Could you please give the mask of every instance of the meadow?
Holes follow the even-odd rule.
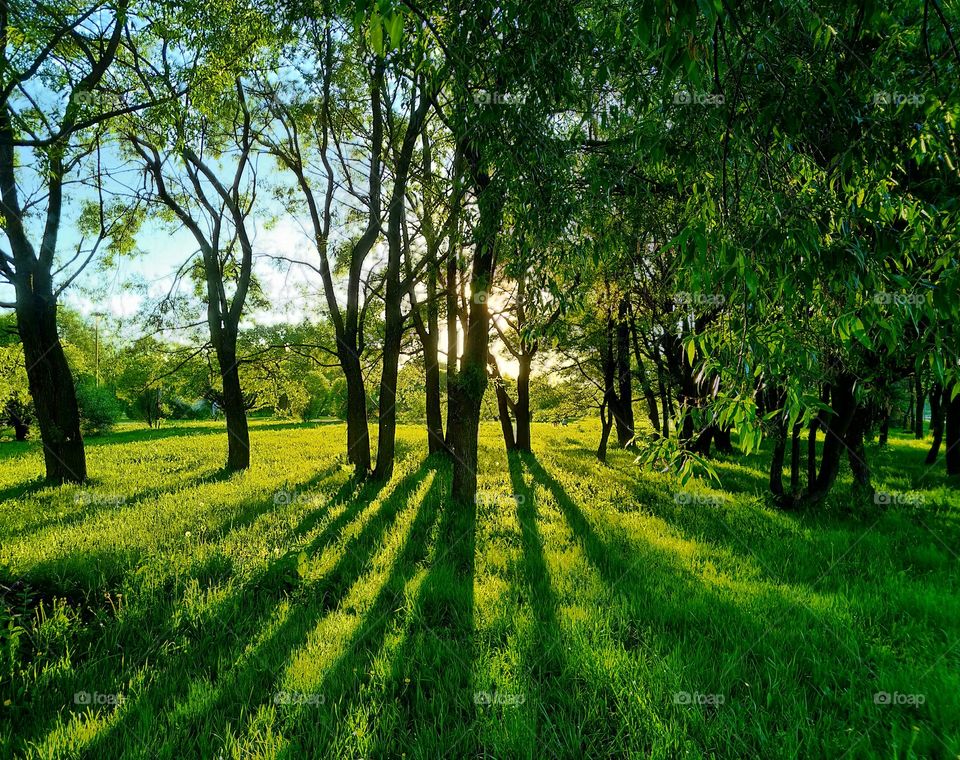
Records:
[[[867,500],[852,491],[847,471],[828,502],[813,512],[783,513],[765,503],[767,455],[717,457],[720,483],[696,482],[681,490],[673,476],[642,470],[625,451],[612,451],[606,467],[594,460],[595,424],[534,425],[534,454],[505,454],[496,424],[481,427],[479,499],[472,508],[451,508],[449,462],[427,455],[422,427],[400,427],[398,469],[388,483],[355,482],[343,455],[343,426],[259,421],[252,426],[253,467],[243,473],[225,474],[226,436],[219,425],[196,423],[151,430],[128,425],[88,442],[89,485],[51,488],[38,479],[43,460],[37,444],[0,443],[0,755],[32,758],[325,757],[717,757],[950,758],[960,755],[960,499],[938,469],[923,465],[926,443],[895,434],[886,448],[868,447],[880,500]]]

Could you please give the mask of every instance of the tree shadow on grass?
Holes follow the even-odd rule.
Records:
[[[382,538],[414,490],[427,474],[423,465],[403,477],[358,533],[349,539],[338,562],[317,581],[298,576],[298,558],[291,556],[275,562],[231,597],[222,607],[213,609],[199,632],[213,640],[192,645],[154,676],[152,684],[131,699],[121,716],[107,725],[93,739],[90,749],[93,755],[107,756],[128,746],[142,746],[150,755],[162,749],[213,756],[229,724],[235,726],[261,705],[272,705],[278,676],[293,650],[304,640],[320,618],[338,605],[365,569]],[[371,481],[363,484],[346,510],[338,518],[327,523],[306,552],[331,543],[341,529],[370,506],[384,486]],[[278,606],[286,600],[291,606],[278,618]]]
[[[29,606],[35,607],[42,602],[49,608],[55,597],[64,598],[86,619],[99,620],[103,627],[89,626],[82,628],[71,644],[74,651],[71,669],[47,678],[41,700],[49,694],[67,693],[72,689],[91,690],[91,679],[100,691],[121,691],[140,667],[147,666],[154,658],[164,660],[156,645],[165,637],[176,638],[177,595],[193,580],[205,587],[226,582],[234,575],[231,557],[216,552],[195,562],[185,574],[176,569],[169,571],[148,598],[128,604],[121,619],[116,618],[108,600],[123,590],[123,580],[137,563],[137,555],[102,551],[76,553],[33,566],[25,583]],[[221,626],[221,622],[242,618],[258,599],[278,600],[296,586],[296,557],[289,555],[273,562],[242,584],[240,590],[219,603],[220,617],[212,614],[204,625],[215,641],[224,642],[224,635],[233,643],[229,625]],[[272,497],[268,499],[248,499],[240,503],[238,512],[229,516],[206,537],[213,541],[250,526],[261,516],[276,508]],[[124,670],[107,677],[85,674],[86,666],[95,667],[103,658],[89,662],[96,641],[114,639],[125,661]],[[314,541],[314,545],[326,542],[371,500],[379,488],[357,493],[357,500],[340,514]],[[351,478],[334,495],[307,514],[313,523],[358,491]],[[308,493],[341,470],[335,465],[296,487]],[[32,717],[54,713],[64,703],[53,703],[50,710],[38,701],[25,705]],[[43,736],[54,716],[48,721],[39,723],[29,736]],[[167,612],[158,619],[155,603],[165,608]]]
[[[324,698],[324,707],[319,711],[310,707],[283,707],[283,735],[288,742],[280,756],[285,758],[335,756],[334,744],[349,724],[350,710],[364,692],[362,684],[376,656],[381,650],[391,626],[397,624],[397,614],[405,607],[405,588],[429,556],[431,534],[437,521],[450,468],[441,455],[434,455],[427,460],[434,476],[419,505],[389,573],[342,652],[326,672],[319,689]],[[434,689],[445,677],[445,670],[430,677],[425,669],[428,663],[412,662],[401,656],[395,664],[387,689],[387,699],[396,699],[398,705],[406,703],[406,710],[415,710],[415,695],[424,685]],[[407,616],[416,617],[430,583],[428,574]],[[387,754],[369,753],[371,757],[398,756],[398,751],[390,736],[385,743],[391,748]],[[404,679],[401,670],[415,668],[419,676],[416,685]],[[443,548],[439,541],[434,544],[434,552],[442,554]],[[455,617],[461,625],[464,621],[461,608]],[[432,656],[443,659],[444,651],[433,651]],[[377,722],[377,731],[383,731],[383,719]],[[450,510],[445,508],[443,514],[447,516]],[[413,650],[405,650],[411,656]]]
[[[639,663],[656,669],[645,675],[645,700],[657,717],[642,725],[649,737],[638,734],[633,738],[649,751],[663,739],[650,727],[679,721],[686,727],[685,741],[693,741],[704,753],[726,745],[732,737],[718,733],[738,720],[746,728],[736,734],[733,749],[740,755],[760,754],[768,737],[782,730],[785,738],[810,702],[824,716],[863,715],[881,666],[874,658],[861,656],[862,645],[848,629],[849,613],[830,593],[821,599],[802,598],[798,590],[751,577],[721,577],[691,569],[703,566],[696,543],[654,533],[627,536],[612,523],[600,530],[550,472],[532,456],[526,462],[536,482],[552,495],[588,559],[612,595],[606,620],[612,634],[628,653],[639,649]],[[677,694],[721,694],[728,714],[723,721],[710,721],[711,709],[675,702]],[[812,754],[842,752],[849,747],[849,725],[839,728],[835,722],[822,746],[807,748]],[[784,680],[795,688],[793,701],[781,700],[762,685],[772,678]],[[754,721],[753,707],[766,702],[763,722]]]

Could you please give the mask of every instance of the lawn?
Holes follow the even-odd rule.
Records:
[[[814,514],[776,512],[764,502],[766,456],[718,458],[720,485],[703,482],[681,491],[672,477],[642,470],[621,450],[600,466],[591,455],[598,435],[594,425],[534,426],[534,455],[506,455],[494,423],[481,430],[480,492],[474,508],[450,507],[450,466],[440,457],[428,457],[421,427],[401,427],[398,471],[388,484],[354,483],[343,457],[342,425],[257,422],[252,427],[253,467],[240,475],[223,474],[227,438],[219,427],[207,423],[151,431],[130,427],[88,442],[89,487],[46,488],[38,479],[43,459],[35,444],[0,443],[0,581],[4,602],[0,631],[0,754],[25,757],[158,758],[227,757],[811,757],[954,758],[960,753],[960,498],[936,468],[923,465],[926,444],[895,435],[886,449],[869,448],[876,486],[892,496],[879,506],[852,493],[845,472],[833,498]]]

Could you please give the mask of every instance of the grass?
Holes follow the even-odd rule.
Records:
[[[535,454],[506,456],[495,424],[482,428],[480,496],[471,508],[450,507],[450,466],[442,457],[426,457],[425,434],[417,427],[401,429],[398,471],[388,484],[354,483],[345,464],[343,426],[253,423],[253,469],[243,474],[225,474],[226,435],[212,423],[149,431],[129,428],[90,443],[90,487],[47,488],[36,480],[42,458],[35,445],[0,444],[0,582],[5,604],[0,627],[0,755],[31,757],[715,757],[956,757],[960,751],[960,603],[958,563],[960,499],[937,468],[923,466],[924,443],[900,438],[869,452],[878,488],[919,498],[885,507],[863,502],[843,479],[831,501],[815,514],[784,514],[766,507],[764,458],[725,457],[717,462],[723,489],[702,484],[682,493],[670,477],[639,470],[626,452],[613,452],[607,467],[592,458],[594,425],[535,426]]]

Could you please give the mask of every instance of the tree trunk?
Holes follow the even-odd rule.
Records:
[[[223,406],[228,436],[228,454],[227,469],[234,471],[248,469],[250,462],[250,452],[249,435],[245,404],[240,381],[235,347],[227,346],[217,352],[223,390]]]
[[[782,420],[778,419],[776,423],[776,428],[774,434],[774,446],[771,459],[769,475],[769,487],[776,503],[784,502],[783,469],[786,445],[786,427]]]
[[[44,451],[46,478],[50,484],[83,483],[87,475],[84,447],[80,429],[80,417],[72,373],[59,339],[56,321],[57,306],[48,272],[37,271],[31,276],[18,277],[16,292],[17,327],[22,342],[28,381]],[[43,266],[37,262],[36,270]]]
[[[718,452],[726,454],[730,454],[734,453],[731,440],[731,428],[722,428],[718,426],[714,428],[713,441],[715,447]]]
[[[616,330],[616,346],[617,402],[612,408],[616,425],[618,446],[625,449],[633,440],[635,423],[633,410],[630,336],[629,315],[629,303],[624,297],[619,303]]]
[[[799,421],[794,424],[791,436],[791,474],[790,478],[791,492],[793,496],[797,496],[801,491],[800,474],[801,441],[802,425]]]
[[[524,351],[519,358],[519,367],[517,381],[517,402],[515,406],[516,428],[516,448],[521,451],[531,452],[531,421],[530,398],[530,385],[531,367],[533,355]]]
[[[643,354],[640,348],[639,337],[635,319],[630,318],[630,329],[633,345],[639,383],[647,405],[648,415],[655,434],[659,434],[661,430],[660,417],[656,398],[650,385],[643,359]]]
[[[946,447],[945,456],[948,476],[960,475],[960,394],[946,405],[945,441]]]
[[[479,157],[474,154],[470,156],[471,173],[479,212],[477,238],[473,253],[473,264],[470,287],[471,297],[461,365],[455,380],[451,384],[448,401],[452,415],[448,432],[453,457],[452,500],[461,503],[472,503],[476,498],[478,434],[481,405],[487,382],[487,364],[489,348],[489,313],[487,298],[495,266],[495,246],[500,227],[503,203],[499,189],[490,187],[491,181],[489,174],[479,166]]]
[[[931,428],[933,435],[932,443],[925,460],[926,464],[932,464],[936,461],[942,442],[944,430],[944,409],[946,401],[942,386],[935,384],[932,388],[930,393],[931,415]]]
[[[662,436],[668,439],[670,435],[671,409],[670,394],[667,385],[664,381],[662,368],[658,368],[658,387],[661,404],[662,412],[661,418],[662,422]]]
[[[872,491],[870,471],[867,461],[864,439],[868,421],[867,411],[862,405],[858,405],[854,413],[845,437],[848,459],[855,485],[868,490]]]
[[[510,405],[502,379],[495,377],[494,384],[498,407],[498,415],[501,426],[506,451],[510,452],[518,448],[514,435],[513,425],[511,420]]]
[[[884,413],[879,430],[878,443],[881,447],[888,443],[889,434],[890,416],[889,411]]]
[[[348,461],[354,466],[356,474],[360,477],[364,477],[371,471],[371,456],[365,390],[362,370],[359,359],[356,355],[348,350],[342,350],[340,356],[340,361],[346,381],[347,403],[347,447]]]
[[[438,343],[435,329],[424,343],[425,367],[425,381],[426,423],[428,435],[428,448],[430,455],[445,449],[440,386],[440,372],[438,354]]]
[[[855,379],[848,375],[842,375],[832,387],[830,392],[832,413],[828,414],[824,424],[825,436],[819,472],[813,485],[808,491],[807,500],[813,504],[825,498],[836,479],[839,471],[841,457],[846,445],[846,435],[856,411],[856,402],[854,396]]]
[[[915,439],[920,440],[924,438],[924,418],[925,396],[920,375],[915,375],[915,403],[914,426],[914,433]]]
[[[601,429],[601,435],[596,454],[597,459],[601,462],[605,463],[606,459],[609,436],[613,425],[613,418],[612,414],[605,413],[606,406],[605,404],[600,407]]]

